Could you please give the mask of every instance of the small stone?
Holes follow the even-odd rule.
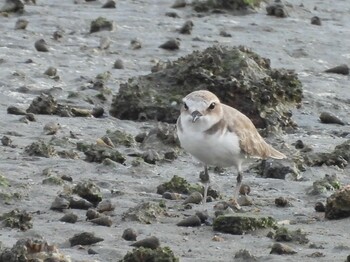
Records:
[[[77,209],[87,210],[93,207],[94,205],[92,203],[85,199],[75,196],[74,197],[70,197],[69,200],[70,204],[70,208]]]
[[[108,211],[113,211],[115,209],[115,205],[112,204],[111,200],[107,199],[108,200],[103,200],[98,204],[96,208],[98,212],[102,213]]]
[[[345,125],[345,124],[340,118],[333,114],[329,112],[322,112],[319,117],[321,122],[327,124],[336,124]]]
[[[316,206],[314,207],[316,212],[325,212],[325,206],[322,202],[318,202],[314,205]]]
[[[61,179],[68,182],[73,182],[73,178],[70,176],[65,174],[61,176]]]
[[[192,193],[184,200],[183,205],[191,203],[196,204],[198,204],[202,202],[203,200],[203,195],[197,191],[196,191]]]
[[[65,209],[68,209],[70,205],[70,203],[66,198],[59,196],[57,196],[51,205],[50,209],[54,210],[58,210],[61,211]]]
[[[52,77],[56,76],[57,74],[57,69],[53,67],[49,67],[44,73],[44,74],[49,76]]]
[[[267,5],[266,9],[267,13],[267,15],[274,16],[282,18],[284,18],[288,16],[288,13],[285,8],[285,5],[277,1],[274,2],[274,3]]]
[[[288,200],[286,198],[282,197],[279,197],[275,199],[275,205],[279,207],[286,207],[288,204]]]
[[[182,34],[191,34],[194,24],[193,23],[191,20],[189,20],[185,22],[183,26],[179,29],[179,32]]]
[[[110,216],[103,216],[105,215],[101,216],[97,218],[91,219],[90,222],[91,222],[98,225],[104,226],[111,227],[111,226],[113,222]]]
[[[240,188],[239,193],[242,195],[249,195],[251,191],[250,186],[245,184],[242,184]]]
[[[113,22],[112,21],[108,21],[106,18],[100,17],[95,20],[92,21],[90,25],[90,33],[93,33],[101,31],[112,31],[114,28]]]
[[[145,162],[151,164],[156,164],[156,162],[160,160],[160,157],[156,150],[150,149],[148,150],[142,154],[142,157]]]
[[[56,31],[53,33],[53,39],[57,41],[62,38],[63,38],[63,32],[60,30]]]
[[[100,118],[103,117],[104,113],[104,108],[100,107],[94,107],[92,110],[91,114],[96,118]]]
[[[99,217],[102,215],[96,210],[91,208],[87,210],[86,215],[86,219],[89,220],[91,220]]]
[[[146,248],[155,249],[159,247],[160,246],[160,242],[158,238],[154,236],[147,238],[138,241],[130,245],[130,246],[137,247],[142,247]]]
[[[330,73],[334,73],[338,74],[349,75],[349,71],[350,71],[349,67],[345,64],[342,65],[340,65],[326,70],[323,72]]]
[[[233,36],[229,33],[223,30],[221,30],[219,34],[220,36],[225,37],[231,37]]]
[[[209,217],[208,212],[206,211],[198,211],[194,214],[201,220],[201,223],[206,223]]]
[[[79,182],[75,187],[73,190],[73,192],[77,194],[81,197],[87,200],[92,203],[97,204],[102,200],[100,189],[96,184],[90,181],[85,181],[87,182]]]
[[[114,63],[113,68],[116,69],[124,69],[124,65],[123,60],[119,59],[117,59]]]
[[[26,111],[15,106],[9,106],[7,109],[7,113],[9,114],[20,115],[26,115]]]
[[[78,218],[78,216],[76,214],[72,213],[68,213],[66,214],[61,218],[60,219],[61,222],[71,223],[73,224],[77,222]]]
[[[140,40],[136,38],[137,39],[132,39],[130,43],[131,47],[131,49],[135,50],[138,49],[142,48],[142,44]]]
[[[126,240],[127,241],[136,241],[137,236],[137,232],[133,229],[132,228],[128,228],[126,229],[125,229],[122,235],[122,238]]]
[[[164,192],[162,196],[162,198],[170,200],[177,200],[181,199],[181,194],[170,192]]]
[[[174,4],[170,7],[175,8],[182,8],[186,6],[187,5],[186,0],[175,0]]]
[[[20,18],[16,21],[15,28],[17,30],[25,30],[29,22],[28,20],[21,18]]]
[[[27,113],[40,114],[46,114],[51,115],[56,113],[57,111],[58,105],[56,100],[54,99],[52,95],[41,94],[41,95],[35,98],[32,102],[27,110],[26,109]]]
[[[165,15],[169,17],[176,18],[180,18],[180,16],[175,12],[166,12]]]
[[[177,223],[177,226],[186,227],[194,227],[201,226],[201,220],[197,215],[193,215],[191,216],[190,216]]]
[[[88,254],[93,255],[100,254],[98,252],[91,248],[88,249]]]
[[[46,136],[47,135],[53,135],[57,133],[57,132],[61,127],[59,123],[54,122],[50,122],[46,124],[45,125],[43,129]]]
[[[279,243],[275,243],[275,245],[274,243],[270,252],[270,254],[287,255],[292,255],[298,253],[289,246],[285,244]]]
[[[12,142],[11,138],[7,136],[3,136],[1,139],[1,142],[3,146],[11,146]]]
[[[26,113],[26,115],[25,116],[28,121],[32,122],[36,122],[36,118],[34,114],[32,113]]]
[[[309,240],[306,233],[300,229],[293,231],[288,230],[286,227],[279,227],[276,231],[274,235],[274,239],[279,242],[296,242],[300,244],[305,244],[309,243]]]
[[[105,50],[109,48],[111,43],[111,39],[108,37],[104,37],[106,36],[100,38],[99,48],[102,50]]]
[[[116,2],[113,0],[109,0],[101,7],[104,8],[116,8]]]
[[[343,218],[350,217],[350,185],[347,185],[331,195],[331,196],[327,198],[327,201],[325,211],[325,217],[328,219],[338,219]]]
[[[173,51],[174,50],[178,50],[180,46],[180,41],[176,39],[171,39],[167,41],[159,46],[159,48],[160,48]]]
[[[23,13],[24,11],[24,5],[22,1],[20,0],[6,0],[4,5],[0,8],[0,13],[13,13],[11,12],[18,13]]]
[[[251,262],[258,261],[257,257],[251,254],[251,252],[245,249],[240,249],[239,251],[235,253],[234,257],[234,261],[242,261]]]
[[[253,201],[251,197],[247,195],[241,195],[237,200],[237,204],[240,206],[251,206],[253,205]]]
[[[71,247],[78,245],[91,245],[100,242],[104,240],[103,238],[97,237],[92,233],[86,232],[82,232],[84,233],[76,234],[71,238],[69,240]]]
[[[44,39],[40,39],[36,41],[34,45],[36,50],[40,52],[47,52],[49,51],[48,46],[45,40]]]
[[[321,19],[317,16],[315,16],[311,18],[311,24],[320,26],[322,23],[321,24]]]

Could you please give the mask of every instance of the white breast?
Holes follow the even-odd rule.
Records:
[[[212,166],[228,167],[233,166],[240,166],[244,158],[241,152],[239,144],[239,139],[234,132],[226,132],[226,130],[220,131],[214,134],[206,134],[203,132],[198,130],[194,124],[188,122],[184,123],[182,121],[182,133],[178,128],[178,136],[182,147],[200,161],[207,165]]]

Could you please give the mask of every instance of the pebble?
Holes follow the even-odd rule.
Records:
[[[47,68],[45,72],[44,73],[44,74],[49,76],[52,77],[56,76],[57,74],[57,69],[54,67],[50,67],[48,68]]]
[[[323,72],[330,73],[334,73],[338,74],[349,75],[349,71],[350,71],[349,67],[345,64],[343,64],[326,70]]]
[[[110,47],[111,43],[111,39],[108,37],[101,37],[100,39],[99,48],[102,50],[108,49]]]
[[[104,108],[102,107],[94,107],[92,110],[91,114],[96,118],[100,118],[103,117],[104,113]]]
[[[70,203],[66,198],[59,196],[57,196],[54,200],[52,204],[51,205],[50,209],[54,210],[58,210],[61,211],[65,209],[68,209],[70,205]]]
[[[166,12],[165,15],[169,17],[176,18],[180,18],[180,16],[175,12]]]
[[[194,24],[193,23],[191,20],[189,20],[185,22],[183,26],[179,29],[179,32],[182,34],[191,34]]]
[[[53,135],[57,133],[57,132],[60,128],[61,127],[59,123],[54,122],[50,122],[46,124],[45,125],[43,128],[45,135]]]
[[[322,23],[321,24],[321,19],[317,16],[315,16],[311,18],[311,24],[320,26]]]
[[[7,136],[3,136],[1,139],[1,142],[3,146],[11,146],[12,142],[11,138]]]
[[[76,214],[72,213],[68,213],[66,214],[61,218],[60,219],[61,222],[71,223],[73,224],[77,222],[78,218],[78,216]]]
[[[182,8],[186,6],[187,5],[186,0],[175,0],[174,4],[170,7],[175,8]]]
[[[40,52],[47,52],[49,51],[48,46],[45,40],[44,39],[40,39],[36,41],[34,45],[36,50]]]
[[[180,46],[180,41],[177,39],[171,39],[167,41],[159,46],[159,48],[161,48],[167,50],[178,50]]]
[[[316,212],[325,212],[325,206],[322,202],[318,202],[314,205],[316,206],[314,207]]]
[[[115,204],[114,206],[112,202],[110,201],[112,200],[106,199],[107,200],[102,200],[97,206],[96,208],[98,212],[102,213],[108,211],[113,211],[115,208]]]
[[[200,204],[203,200],[203,195],[197,191],[196,191],[192,193],[184,200],[183,205],[184,203],[184,205],[192,203],[195,204]]]
[[[125,229],[122,235],[122,238],[127,241],[136,241],[137,236],[137,232],[134,229],[130,228],[126,228],[128,229]]]
[[[321,122],[327,124],[336,124],[345,125],[345,123],[339,118],[335,115],[329,112],[322,112],[319,117]]]
[[[160,246],[160,242],[158,238],[154,236],[147,238],[138,241],[130,245],[131,246],[138,247],[142,247],[146,248],[155,249],[159,247]]]
[[[245,184],[242,184],[240,188],[239,193],[242,195],[249,195],[251,191],[250,186]]]
[[[89,220],[91,220],[99,217],[102,215],[96,210],[91,208],[87,210],[86,215],[86,219]]]
[[[119,59],[117,59],[114,63],[113,68],[116,69],[124,69],[124,64],[123,60]]]
[[[223,30],[221,30],[219,34],[220,36],[225,37],[232,37],[232,34],[229,33]]]
[[[279,243],[274,243],[272,247],[270,253],[271,254],[275,254],[282,255],[284,254],[289,255],[296,254],[297,252],[289,246],[285,244]]]
[[[181,199],[181,194],[170,192],[164,192],[162,196],[162,198],[170,200],[177,200]]]
[[[116,2],[113,0],[109,0],[101,7],[104,8],[116,8]]]
[[[27,117],[25,118],[29,120],[28,121],[32,122],[36,122],[37,121],[35,115],[32,113],[26,113],[25,117]]]
[[[25,115],[27,114],[26,111],[15,106],[10,106],[7,108],[7,112],[8,114],[21,115]]]
[[[57,41],[61,39],[62,37],[63,39],[63,32],[60,30],[58,30],[54,32],[53,35],[53,39]]]
[[[71,247],[78,245],[91,245],[100,242],[104,240],[103,238],[97,237],[92,233],[87,232],[83,232],[83,233],[76,234],[71,238],[69,240]]]
[[[201,220],[201,223],[205,223],[209,218],[208,212],[206,211],[198,211],[194,214]]]
[[[138,49],[142,48],[142,44],[140,40],[136,38],[134,39],[132,39],[130,43],[131,47],[131,49],[135,50]]]
[[[197,215],[193,215],[191,216],[190,216],[177,223],[177,226],[186,227],[194,227],[201,226],[202,222],[201,224],[201,220]]]
[[[75,196],[69,199],[70,205],[71,208],[78,209],[87,210],[93,207],[94,205],[86,199]]]
[[[88,249],[88,254],[93,255],[100,254],[98,252],[91,248]]]
[[[282,197],[279,197],[275,199],[275,205],[279,207],[286,207],[288,204],[288,200],[286,198]]]
[[[91,222],[98,225],[111,227],[111,226],[113,222],[110,216],[103,216],[105,215],[101,216],[97,218],[91,219],[90,222]]]
[[[16,21],[15,28],[17,30],[25,30],[29,22],[28,20],[21,18],[20,18]]]

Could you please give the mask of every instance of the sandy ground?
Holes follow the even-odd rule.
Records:
[[[10,136],[16,148],[0,146],[0,173],[9,180],[11,187],[5,190],[19,193],[23,198],[1,204],[1,213],[17,208],[33,214],[33,228],[25,232],[7,228],[0,228],[0,240],[6,248],[12,246],[18,239],[29,236],[40,236],[58,247],[74,261],[115,261],[121,259],[131,247],[121,236],[124,229],[131,227],[139,232],[138,240],[153,235],[159,238],[163,246],[169,246],[182,261],[233,261],[234,254],[241,249],[247,249],[261,261],[344,261],[350,253],[350,219],[330,221],[324,220],[322,213],[316,213],[313,208],[316,201],[325,201],[327,195],[311,197],[305,193],[314,180],[322,178],[326,174],[336,174],[342,184],[350,184],[349,168],[323,167],[306,168],[301,181],[290,181],[260,178],[250,172],[244,174],[244,181],[252,187],[252,194],[255,204],[245,210],[272,216],[279,221],[289,221],[291,230],[300,228],[306,232],[310,241],[323,249],[311,249],[308,245],[290,244],[298,253],[292,256],[269,255],[270,248],[274,241],[266,237],[266,232],[238,236],[214,232],[210,226],[195,228],[179,228],[175,224],[187,214],[192,214],[196,210],[208,210],[212,215],[214,203],[194,206],[194,210],[182,211],[178,209],[182,201],[167,201],[172,216],[149,225],[121,221],[121,214],[142,201],[160,200],[161,196],[156,194],[156,187],[176,175],[184,177],[191,183],[198,182],[199,164],[185,153],[172,163],[131,167],[129,159],[126,166],[107,167],[101,164],[85,162],[83,154],[79,160],[69,160],[56,157],[50,158],[29,157],[24,154],[24,148],[39,139],[49,141],[53,138],[44,134],[43,126],[51,121],[59,123],[62,127],[54,138],[59,140],[69,136],[70,131],[78,135],[78,139],[69,141],[67,148],[75,148],[75,143],[81,141],[93,143],[108,130],[120,129],[135,135],[156,125],[152,122],[140,123],[119,120],[109,116],[101,119],[89,118],[63,118],[56,116],[36,115],[37,121],[27,124],[19,121],[20,116],[6,114],[6,108],[11,105],[26,109],[32,100],[43,90],[54,88],[54,98],[80,106],[93,107],[81,98],[66,100],[70,92],[93,95],[93,91],[81,88],[99,73],[109,71],[112,75],[107,85],[114,93],[118,92],[119,84],[134,76],[148,74],[156,60],[171,60],[218,43],[230,45],[246,45],[259,54],[270,59],[273,68],[295,69],[304,87],[304,98],[301,108],[293,110],[293,118],[300,128],[293,134],[283,134],[280,138],[291,148],[294,141],[301,139],[316,152],[328,152],[346,139],[334,135],[334,131],[349,132],[349,126],[326,125],[319,122],[319,114],[323,111],[332,112],[349,123],[349,76],[322,73],[325,69],[341,64],[350,64],[350,4],[347,0],[333,2],[316,0],[304,1],[304,7],[300,7],[301,1],[291,1],[290,17],[283,19],[267,16],[264,7],[255,14],[244,16],[234,16],[227,14],[217,14],[201,17],[195,16],[190,7],[175,10],[169,7],[174,3],[168,0],[150,1],[118,1],[116,9],[102,9],[100,1],[90,2],[66,0],[60,1],[38,1],[36,5],[27,5],[21,18],[27,19],[29,24],[26,30],[13,30],[18,16],[1,17],[0,60],[0,100],[1,116],[0,135],[6,135],[10,132],[17,132],[20,136]],[[111,228],[93,225],[85,220],[85,210],[72,210],[79,218],[76,224],[58,222],[63,214],[50,210],[51,203],[63,187],[42,184],[44,168],[49,168],[61,175],[66,174],[73,178],[74,183],[84,180],[92,180],[102,188],[103,198],[110,199],[116,205]],[[70,247],[67,240],[75,234],[84,231],[93,232],[106,240],[93,246],[98,255],[87,255],[87,248]],[[226,170],[225,174],[213,176],[213,183],[227,199],[231,195],[235,181],[234,170]],[[89,34],[90,21],[100,16],[115,21],[116,30]],[[172,37],[181,38],[181,48],[174,52],[158,49],[159,45]],[[180,35],[175,31],[189,18],[195,25],[191,35]],[[43,37],[49,45],[49,53],[36,52],[34,42]],[[293,206],[285,208],[275,208],[274,199],[280,196],[287,197]],[[43,74],[50,65],[58,69],[59,81],[53,80]],[[108,50],[97,49],[102,36],[108,36],[112,42]],[[130,41],[137,37],[142,43],[142,49],[131,50]],[[119,58],[124,61],[125,70],[112,69],[114,61]],[[310,18],[316,14],[322,19],[322,26],[310,25]],[[57,30],[63,30],[63,38],[59,41],[52,40],[52,34]],[[164,15],[169,11],[176,11],[180,18],[171,18]],[[211,241],[214,235],[220,235],[225,241],[219,242]],[[218,35],[222,29],[233,36],[229,38]],[[322,252],[325,257],[311,258],[313,252]],[[18,92],[19,87],[28,87],[29,93]],[[24,63],[31,58],[34,63]],[[111,194],[112,189],[120,194]],[[202,41],[194,41],[197,36]]]

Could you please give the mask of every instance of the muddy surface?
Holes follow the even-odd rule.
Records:
[[[337,187],[328,186],[314,194],[310,194],[314,182],[336,174],[339,186],[350,184],[349,167],[343,158],[342,165],[306,165],[303,160],[305,154],[332,153],[335,147],[349,139],[349,75],[325,73],[327,69],[350,63],[350,16],[350,4],[346,1],[291,1],[286,5],[287,17],[266,16],[265,3],[254,12],[244,16],[236,16],[229,12],[197,13],[188,5],[182,8],[171,8],[173,2],[168,0],[150,1],[118,1],[115,8],[102,8],[103,1],[38,1],[34,4],[28,1],[22,14],[12,13],[0,14],[0,91],[1,133],[2,140],[0,164],[0,215],[16,209],[32,219],[24,232],[18,227],[10,228],[3,223],[0,230],[0,239],[3,247],[11,248],[20,238],[41,238],[56,247],[73,261],[118,261],[134,248],[122,237],[125,229],[132,228],[137,234],[137,241],[156,235],[162,248],[168,246],[181,261],[230,261],[249,252],[258,261],[345,261],[350,252],[350,218],[327,220],[324,213],[315,212],[314,206],[318,202],[324,203]],[[168,181],[175,175],[185,178],[191,184],[199,183],[200,163],[174,146],[160,150],[157,143],[126,145],[112,144],[103,137],[118,130],[141,139],[142,135],[158,125],[155,121],[138,122],[114,118],[108,114],[113,95],[117,93],[120,85],[132,77],[149,74],[158,61],[173,61],[196,50],[202,50],[218,43],[231,46],[245,45],[261,56],[270,59],[272,68],[284,68],[295,71],[303,85],[303,99],[299,108],[291,107],[292,117],[298,128],[278,135],[269,135],[267,140],[288,156],[288,164],[295,163],[297,175],[286,175],[284,179],[265,178],[257,175],[256,169],[247,166],[243,181],[250,186],[253,205],[242,208],[249,215],[270,216],[293,232],[299,229],[306,233],[308,243],[291,241],[286,243],[292,251],[282,256],[276,250],[276,240],[264,229],[240,235],[215,232],[209,222],[197,227],[178,227],[177,223],[198,211],[207,210],[210,218],[214,218],[214,206],[219,200],[201,205],[191,204],[192,209],[183,208],[183,199],[167,200],[157,193],[157,186]],[[73,193],[76,185],[87,181],[95,182],[97,198],[111,201],[114,208],[105,212],[111,219],[104,226],[86,220],[86,210],[69,208],[71,200],[61,199],[59,210],[51,208],[56,196]],[[67,116],[45,114],[25,115],[30,103],[42,93],[51,94]],[[227,169],[212,175],[212,187],[220,192],[225,201],[232,196],[235,183],[235,170]],[[124,219],[129,210],[147,202],[157,206],[151,213],[151,221],[146,223],[133,219]],[[92,245],[71,245],[69,238],[87,231],[102,241]],[[100,16],[114,23],[104,31],[90,33],[91,22]],[[101,146],[105,148],[116,148],[125,158],[122,164],[111,160],[105,151],[98,151]],[[346,124],[322,123],[319,118],[322,111],[335,115]],[[168,50],[159,48],[166,40],[180,38],[180,49]],[[179,30],[187,20],[192,20],[193,26],[190,34],[180,34]],[[70,211],[78,216],[75,223],[61,222],[61,218]],[[101,162],[86,161],[86,152],[98,152]],[[37,51],[35,44],[40,39],[45,39],[47,52]],[[284,197],[288,203],[285,207],[276,207],[275,198]],[[98,107],[104,109],[103,117],[91,117],[91,112]],[[15,29],[18,18],[29,22],[24,29]],[[64,109],[72,107],[83,115],[70,116]],[[310,24],[313,16],[318,16],[322,21],[321,25]],[[16,114],[7,114],[9,106],[17,107]],[[175,156],[165,160],[163,156],[172,150]],[[123,67],[113,68],[117,59],[122,61]],[[43,156],[35,152],[37,146],[46,152]]]

